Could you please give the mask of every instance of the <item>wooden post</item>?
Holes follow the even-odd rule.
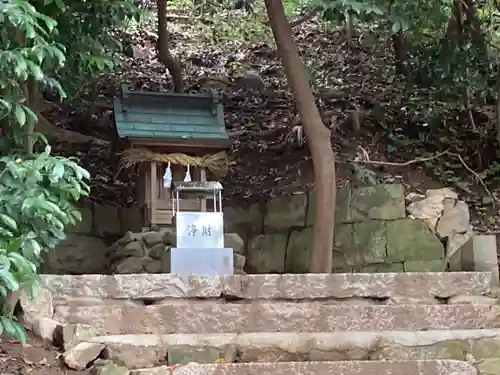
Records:
[[[156,162],[151,162],[151,177],[150,181],[151,187],[151,225],[156,224],[157,205],[158,193],[157,167],[157,166]]]
[[[201,201],[201,212],[206,212],[207,210],[207,203],[206,198],[202,198]],[[201,168],[200,171],[200,181],[204,182],[205,180],[206,182],[206,170],[203,168]]]

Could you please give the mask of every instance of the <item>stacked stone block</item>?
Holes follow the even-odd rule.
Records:
[[[334,253],[334,272],[395,272],[442,271],[446,269],[445,250],[440,240],[422,220],[406,218],[404,190],[400,184],[339,189],[337,196]],[[307,272],[309,267],[315,196],[314,191],[271,199],[245,207],[234,208],[226,206],[224,210],[225,232],[238,234],[244,240],[240,247],[235,247],[235,252],[247,258],[246,273],[294,273]],[[125,261],[121,249],[116,254],[117,246],[111,246],[115,241],[125,235],[121,242],[132,236],[157,236],[141,233],[142,214],[136,207],[122,208],[94,204],[83,209],[84,221],[69,230],[68,238],[56,249],[47,255],[41,272],[63,274],[139,272],[166,272],[156,251],[159,247],[151,249],[149,245],[144,249],[136,243],[137,251],[131,255],[132,259]],[[150,254],[139,263],[136,258],[142,258],[144,253]],[[164,245],[171,246],[172,242],[170,238]]]
[[[111,246],[107,259],[111,273],[116,274],[157,273],[171,273],[170,266],[171,248],[175,247],[176,237],[174,230],[167,229],[163,230],[138,233],[128,232]],[[237,234],[227,233],[224,237],[225,246],[233,248],[233,262],[235,274],[242,274],[245,262],[245,257],[241,254],[243,251],[243,241]]]
[[[371,186],[353,189],[349,188],[341,189],[337,194],[334,254],[334,272],[393,272],[444,271],[446,267],[444,247],[439,238],[430,231],[423,221],[406,218],[404,189],[401,184]],[[257,273],[307,272],[311,256],[310,247],[314,220],[315,194],[311,193],[277,198],[270,200],[264,204],[256,204],[243,211],[227,209],[225,215],[230,230],[237,232],[247,240],[248,272]]]

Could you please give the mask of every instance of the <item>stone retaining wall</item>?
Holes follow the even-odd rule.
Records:
[[[334,272],[375,272],[442,271],[446,269],[445,250],[442,242],[422,220],[406,218],[404,187],[395,184],[339,190],[337,199],[336,216],[336,234],[334,254]],[[249,273],[301,273],[307,270],[310,257],[310,247],[314,217],[314,192],[272,199],[243,208],[224,207],[226,232],[238,233],[243,240],[240,253],[247,258],[245,271]],[[116,247],[109,247],[128,231],[141,232],[142,212],[137,207],[121,208],[105,205],[92,204],[83,209],[83,222],[69,230],[68,239],[48,255],[42,269],[43,273],[67,274],[133,272],[165,272],[165,265],[161,266],[161,257],[152,250],[139,248],[139,252],[128,254],[134,259],[125,261],[124,253],[116,254]],[[144,258],[138,263],[137,258]]]
[[[379,272],[444,271],[446,267],[444,246],[438,237],[432,233],[423,221],[406,218],[405,193],[401,184],[372,186],[355,189],[346,188],[339,191],[337,197],[334,260],[334,272]],[[225,216],[229,230],[239,233],[246,240],[247,272],[255,273],[306,272],[310,258],[310,247],[314,217],[314,205],[315,197],[313,193],[276,198],[262,204],[256,204],[245,210],[226,209]]]

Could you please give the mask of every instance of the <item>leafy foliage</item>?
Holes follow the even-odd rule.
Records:
[[[0,36],[2,48],[0,52],[0,123],[4,132],[2,139],[3,155],[0,159],[0,294],[3,301],[3,312],[0,316],[0,332],[5,332],[25,342],[26,338],[21,325],[7,308],[13,292],[32,287],[37,279],[37,269],[43,252],[52,250],[60,241],[65,239],[65,227],[81,219],[76,203],[80,197],[88,195],[90,189],[85,181],[90,178],[89,173],[72,160],[51,155],[45,136],[31,131],[37,120],[37,108],[32,107],[32,98],[42,90],[49,90],[58,94],[63,99],[67,95],[60,82],[71,90],[97,72],[102,72],[113,68],[116,61],[112,54],[119,46],[113,36],[113,29],[130,17],[136,15],[136,8],[132,0],[117,0],[104,3],[80,1],[66,3],[61,0],[13,0],[0,2]],[[42,144],[42,152],[35,155],[25,141],[28,136],[38,141],[37,150]]]
[[[64,47],[65,55],[67,60],[65,66],[57,71],[58,76],[69,96],[73,96],[81,91],[81,87],[98,74],[108,72],[115,68],[121,62],[116,53],[122,50],[121,44],[116,36],[117,27],[124,26],[129,19],[138,19],[140,12],[134,0],[113,0],[104,2],[96,1],[33,0],[31,2],[39,12],[53,20],[57,25],[57,32],[53,34],[53,42]]]
[[[26,159],[12,155],[0,158],[0,235],[0,296],[5,301],[11,292],[33,287],[37,279],[36,272],[43,252],[51,250],[62,240],[66,238],[64,231],[65,226],[81,220],[81,214],[74,205],[81,195],[88,195],[90,189],[84,180],[89,178],[88,172],[69,159],[50,156],[50,145],[44,152]],[[22,341],[26,340],[23,329],[16,318],[5,312],[7,316],[0,316],[0,332],[4,331]]]
[[[32,80],[43,86],[56,89],[61,96],[65,96],[58,82],[47,73],[64,64],[65,58],[62,47],[50,41],[50,36],[55,33],[56,22],[52,19],[39,12],[27,1],[18,0],[10,2],[0,2],[0,23],[2,27],[0,35],[4,49],[0,51],[0,91],[2,95],[0,99],[0,120],[11,125],[16,138],[27,123],[36,123],[36,113],[26,104],[27,94],[27,81]]]

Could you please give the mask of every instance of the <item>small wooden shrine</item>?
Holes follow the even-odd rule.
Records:
[[[216,180],[227,173],[228,164],[225,150],[230,149],[231,142],[225,128],[222,103],[214,92],[191,94],[134,90],[124,85],[121,90],[121,96],[114,100],[114,116],[118,136],[129,140],[129,148],[121,154],[120,168],[127,168],[139,166],[140,176],[138,183],[139,201],[144,203],[146,227],[170,225],[174,214],[172,204],[172,181],[207,181],[207,177]],[[184,211],[207,211],[207,197],[190,197],[179,201],[180,209]]]

